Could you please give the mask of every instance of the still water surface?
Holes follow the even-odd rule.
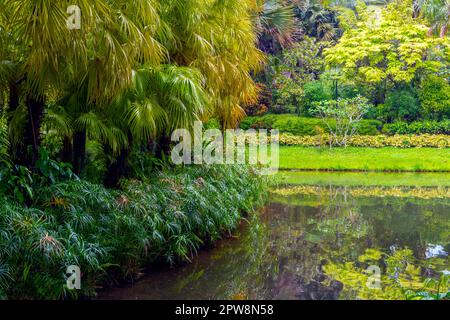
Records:
[[[435,186],[431,186],[426,175],[411,177],[405,176],[406,183],[402,183],[402,176],[369,178],[361,174],[360,186],[356,174],[333,176],[329,174],[310,180],[295,174],[285,180],[289,183],[274,191],[267,206],[260,214],[241,226],[232,238],[221,241],[213,248],[202,250],[192,263],[181,267],[154,270],[133,285],[109,290],[100,294],[99,299],[401,299],[405,297],[404,290],[421,288],[426,278],[438,277],[449,270],[450,234],[450,175],[432,176]],[[380,278],[371,278],[367,271],[370,266],[380,268]],[[411,186],[411,181],[422,187]],[[346,185],[338,184],[352,181]],[[390,182],[383,185],[383,180]]]

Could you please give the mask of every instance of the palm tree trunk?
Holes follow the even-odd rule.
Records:
[[[38,155],[41,139],[40,131],[43,115],[44,114],[45,98],[41,97],[28,96],[26,100],[27,112],[28,110],[27,119],[27,123],[25,129],[23,143],[18,152],[17,157],[17,163],[31,168],[35,165],[36,161],[38,160],[39,154]]]
[[[86,130],[84,129],[74,133],[73,140],[73,163],[74,173],[78,175],[79,175],[84,168],[85,167],[86,159]]]
[[[130,152],[130,148],[124,148],[119,154],[113,163],[110,164],[108,168],[107,173],[104,179],[104,185],[109,188],[115,188],[118,186],[120,179],[121,179],[129,175],[130,171],[129,162],[128,164],[128,159]]]
[[[66,137],[63,138],[63,148],[61,154],[61,161],[65,163],[73,163],[73,146],[71,138],[66,136]]]
[[[413,3],[413,18],[415,19],[419,17],[421,12],[419,2],[418,0],[414,0]]]
[[[14,111],[18,108],[19,104],[19,93],[17,85],[13,82],[14,83],[10,83],[9,88],[9,111]]]
[[[162,159],[167,156],[170,155],[170,151],[171,139],[168,135],[162,135],[158,140],[156,148],[155,156],[160,159]]]
[[[446,25],[442,27],[440,31],[440,37],[443,38],[445,37],[448,31],[448,25]]]
[[[128,133],[128,138],[129,142],[127,147],[120,151],[119,155],[116,157],[115,161],[110,164],[108,168],[107,173],[104,179],[104,185],[109,188],[114,188],[118,187],[119,181],[123,178],[129,176],[131,171],[130,166],[128,161],[132,148],[132,135],[130,131]],[[106,147],[105,150],[109,150]]]

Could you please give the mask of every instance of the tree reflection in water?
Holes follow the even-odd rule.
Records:
[[[276,193],[262,214],[252,217],[248,226],[242,226],[233,239],[226,239],[213,248],[201,252],[191,265],[173,269],[152,271],[150,275],[130,288],[124,288],[105,292],[99,298],[186,299],[406,299],[406,288],[420,289],[426,278],[438,278],[442,271],[450,269],[448,256],[450,241],[450,203],[447,190],[429,188],[425,190],[412,189],[336,187],[301,187],[295,192]],[[366,284],[369,276],[365,269],[371,265],[379,266],[381,271],[382,290],[369,289]]]

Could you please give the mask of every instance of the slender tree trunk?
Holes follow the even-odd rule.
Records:
[[[165,134],[158,139],[158,141],[155,154],[157,158],[161,159],[165,156],[171,155],[170,154],[170,152],[171,138]]]
[[[73,163],[73,146],[71,138],[66,136],[66,137],[63,138],[63,148],[61,154],[61,161],[67,163]]]
[[[116,157],[115,161],[110,164],[107,171],[106,175],[104,179],[104,185],[109,188],[114,188],[118,187],[119,181],[123,178],[129,176],[131,171],[128,160],[132,149],[132,137],[131,132],[128,132],[128,137],[129,143],[127,147],[120,151],[119,155]],[[107,148],[104,149],[107,150]]]
[[[413,3],[413,18],[415,19],[419,17],[421,12],[419,4],[418,5],[418,0],[414,0]]]
[[[73,165],[74,173],[78,175],[79,175],[84,168],[86,163],[86,130],[84,129],[75,133],[73,137]]]
[[[130,169],[128,159],[130,152],[130,148],[126,148],[121,151],[117,157],[114,162],[109,165],[106,175],[104,179],[104,185],[109,188],[116,188],[118,185],[121,178],[127,177],[130,173]]]
[[[14,111],[18,108],[19,104],[19,93],[17,85],[15,83],[11,83],[9,86],[9,111]]]
[[[448,31],[448,26],[446,25],[447,26],[443,26],[440,31],[440,37],[443,38],[445,37]]]
[[[35,164],[39,156],[38,152],[41,140],[40,132],[43,115],[44,114],[45,98],[43,97],[38,97],[28,96],[26,100],[27,114],[27,122],[25,128],[23,139],[23,143],[18,151],[16,162],[19,164],[32,168]]]

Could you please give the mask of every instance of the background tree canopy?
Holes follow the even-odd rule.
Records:
[[[257,82],[263,82],[264,94],[256,106],[248,111],[254,115],[267,113],[294,113],[308,117],[315,116],[311,111],[319,103],[339,98],[351,99],[359,95],[366,97],[373,106],[364,117],[379,120],[385,123],[430,120],[442,121],[448,119],[448,103],[450,56],[450,43],[447,33],[450,6],[448,0],[386,1],[293,1],[278,1],[287,8],[293,8],[293,23],[295,31],[290,30],[291,42],[283,46],[279,52],[272,52],[264,72],[256,77]]]

